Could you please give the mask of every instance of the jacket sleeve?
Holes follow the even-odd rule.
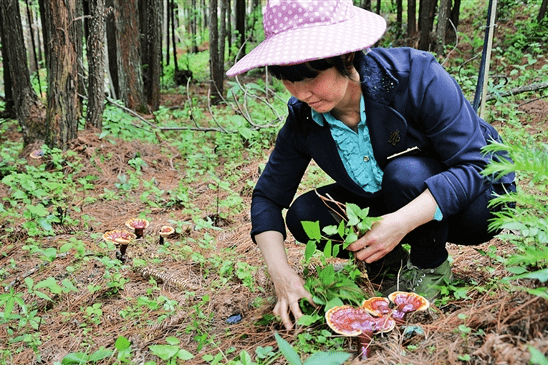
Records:
[[[278,134],[275,146],[271,154],[268,162],[253,192],[251,207],[252,230],[251,235],[253,239],[256,234],[271,230],[281,232],[285,239],[286,235],[285,224],[282,215],[282,209],[288,208],[294,197],[298,187],[311,158],[305,147],[306,134],[299,124],[298,114],[289,102],[289,113],[286,122]]]
[[[414,121],[424,133],[432,148],[435,158],[439,159],[447,169],[440,173],[429,178],[425,183],[436,200],[444,216],[451,216],[461,210],[481,195],[488,187],[492,181],[481,174],[488,162],[488,157],[484,156],[481,149],[487,142],[484,136],[486,122],[479,117],[465,98],[460,88],[456,82],[431,55],[425,52],[418,52],[412,59],[410,70],[408,96],[410,101],[409,105],[414,109],[412,113]]]

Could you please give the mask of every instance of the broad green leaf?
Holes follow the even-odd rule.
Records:
[[[330,240],[328,240],[324,248],[323,252],[325,257],[332,257],[332,241]]]
[[[529,279],[537,279],[544,283],[544,282],[548,281],[548,268],[544,268],[546,269],[538,270],[540,271],[531,272],[511,277],[504,278],[503,281],[506,282],[513,280],[526,278]]]
[[[182,349],[180,349],[177,354],[177,357],[182,360],[189,360],[193,358],[194,358],[194,354],[193,356],[189,351]]]
[[[290,365],[302,365],[302,363],[298,355],[290,344],[286,341],[280,336],[276,332],[274,335],[279,347],[280,351],[286,359]]]
[[[506,270],[513,274],[518,274],[516,275],[522,274],[528,271],[527,270],[527,269],[523,267],[519,266],[515,267],[510,267],[506,268]]]
[[[150,345],[149,348],[151,352],[155,355],[159,357],[163,360],[168,360],[175,356],[178,353],[179,349],[178,347],[169,345]]]
[[[61,364],[64,365],[73,365],[84,364],[88,361],[89,357],[88,355],[84,353],[79,352],[77,353],[70,353],[68,354],[62,359]]]
[[[57,294],[61,293],[62,289],[61,288],[53,277],[49,277],[39,282],[34,286],[34,290],[35,290],[43,288],[48,288],[52,293]]]
[[[317,247],[315,241],[310,240],[307,244],[305,249],[305,253],[304,258],[306,262],[308,262],[315,252]]]
[[[166,342],[171,345],[178,345],[180,342],[181,341],[177,338],[173,336],[169,336],[166,338]]]
[[[309,326],[314,323],[315,323],[323,317],[317,314],[312,314],[314,315],[304,315],[298,319],[297,324],[304,326]]]
[[[98,362],[106,358],[111,356],[114,353],[112,352],[114,351],[103,348],[100,348],[89,356],[89,360],[87,361],[94,362]]]
[[[540,351],[534,347],[530,345],[527,345],[529,352],[531,356],[530,360],[530,364],[535,365],[548,365],[548,358],[544,356],[544,354]]]
[[[340,298],[336,297],[330,300],[329,300],[324,309],[327,311],[332,308],[338,306],[344,305],[344,304]]]
[[[129,348],[131,344],[129,340],[123,336],[119,336],[121,337],[118,337],[115,343],[115,348],[119,350],[121,350]]]
[[[338,365],[344,363],[352,354],[344,352],[316,352],[304,361],[304,365]]]
[[[313,221],[302,221],[301,223],[305,232],[309,238],[313,240],[320,241],[321,239],[321,232],[320,228],[319,221],[311,222]]]
[[[339,230],[337,226],[333,225],[328,225],[330,226],[326,226],[322,229],[323,233],[329,236],[337,235],[339,232]],[[344,235],[344,230],[343,233]]]

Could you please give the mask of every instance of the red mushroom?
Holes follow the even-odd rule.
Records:
[[[135,218],[131,218],[133,219],[128,220],[125,224],[128,228],[133,229],[137,238],[139,238],[143,237],[143,233],[146,228],[148,227],[149,223],[146,219]]]
[[[410,292],[394,292],[389,295],[389,299],[394,303],[395,307],[392,312],[392,317],[399,323],[403,323],[406,315],[408,313],[416,311],[423,311],[429,308],[430,304],[428,300],[421,296],[417,294]]]
[[[390,332],[396,325],[395,320],[390,317],[380,317],[376,318],[372,316],[363,308],[358,308],[347,305],[334,307],[327,311],[325,315],[327,324],[335,332],[347,336],[357,336],[360,356],[364,360],[370,357],[370,351],[369,347],[373,336],[376,333]]]
[[[132,240],[136,238],[136,235],[127,231],[123,230],[114,230],[112,231],[108,231],[104,233],[103,238],[106,241],[113,242],[116,246],[120,246],[120,251],[115,254],[120,261],[124,262],[127,256],[125,255],[127,247]]]
[[[361,307],[373,316],[378,317],[390,315],[392,311],[390,307],[390,302],[387,298],[381,297],[373,297],[363,302]]]
[[[39,149],[31,152],[29,156],[33,159],[41,159],[43,157],[44,153],[44,151],[40,149]]]
[[[162,226],[159,232],[160,237],[159,242],[159,244],[163,245],[164,243],[164,238],[174,233],[175,232],[174,228],[173,228],[169,226]]]

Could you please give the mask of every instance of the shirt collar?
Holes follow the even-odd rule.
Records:
[[[330,112],[324,113],[320,113],[311,108],[312,119],[318,124],[318,125],[323,127],[325,122],[329,124],[333,124],[336,119],[332,116]],[[360,97],[360,110],[361,120],[364,121],[365,119],[365,103],[363,95],[363,93]]]

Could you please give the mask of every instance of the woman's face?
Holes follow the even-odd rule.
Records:
[[[282,81],[287,90],[295,97],[301,101],[306,103],[318,113],[325,113],[337,109],[343,108],[350,99],[349,88],[350,79],[340,74],[337,68],[333,67],[320,72],[316,77],[294,82],[283,80]]]

